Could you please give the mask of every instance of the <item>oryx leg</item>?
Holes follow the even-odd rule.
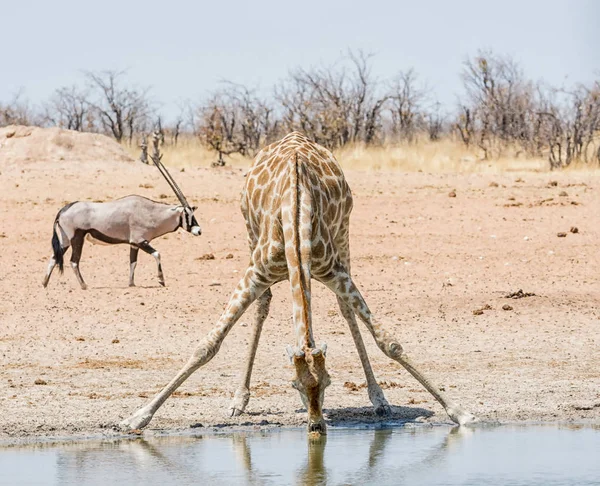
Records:
[[[75,274],[78,281],[82,289],[86,291],[87,286],[81,274],[79,267],[79,263],[81,258],[84,241],[85,234],[83,232],[77,231],[74,236],[71,240],[72,251],[71,258],[70,262]]]
[[[49,280],[54,269],[57,263],[56,260],[55,256],[53,255],[50,259],[48,264],[47,271],[43,281],[43,287],[46,288],[49,282]],[[62,255],[64,256],[69,247],[69,243],[67,241],[67,246],[61,247]]]
[[[160,285],[165,286],[165,282],[160,258],[160,253],[152,247],[150,245],[148,241],[145,241],[138,245],[140,249],[154,257],[157,263],[158,273],[158,278]]]
[[[420,371],[416,367],[397,340],[385,329],[381,323],[375,320],[362,296],[347,272],[343,271],[338,271],[321,281],[326,285],[352,309],[364,323],[373,336],[378,346],[385,355],[401,364],[405,369],[425,387],[444,408],[451,419],[458,424],[461,425],[475,421],[475,417],[460,406],[449,399]]]
[[[130,267],[129,284],[130,288],[135,286],[134,279],[134,274],[137,263],[137,260],[139,249],[138,247],[131,245],[130,248]]]
[[[148,424],[157,410],[164,402],[193,372],[210,361],[217,353],[224,339],[233,326],[253,301],[259,297],[270,287],[271,283],[261,283],[267,280],[263,277],[257,280],[257,268],[249,267],[237,286],[217,324],[200,343],[186,364],[177,374],[169,384],[165,387],[146,405],[120,424],[124,427],[130,429],[142,428]]]
[[[340,310],[347,322],[359,356],[366,378],[368,394],[370,400],[374,407],[376,414],[381,416],[390,414],[391,410],[382,390],[375,378],[368,356],[354,313],[350,307],[338,296],[337,298]]]
[[[245,369],[242,376],[240,385],[235,393],[229,409],[231,416],[237,416],[244,412],[250,398],[250,391],[249,391],[252,369],[263,325],[268,315],[272,296],[270,289],[267,289],[258,300],[257,304],[252,341],[250,345],[246,361]]]

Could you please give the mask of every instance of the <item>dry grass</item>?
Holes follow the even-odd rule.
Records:
[[[377,147],[367,147],[360,145],[344,148],[336,152],[336,156],[344,168],[383,170],[397,170],[407,172],[423,171],[429,173],[466,172],[487,172],[492,173],[510,171],[542,171],[548,169],[548,164],[545,160],[520,158],[508,158],[504,157],[496,160],[483,160],[477,150],[468,149],[461,143],[449,139],[436,142],[420,142],[412,144],[400,144]]]
[[[492,160],[483,160],[481,151],[474,148],[467,149],[461,142],[449,138],[437,142],[421,141],[411,144],[407,143],[379,146],[352,145],[335,151],[335,156],[340,162],[343,168],[363,170],[395,170],[405,172],[450,173],[500,173],[510,171],[549,171],[549,161],[540,158],[512,157],[507,156]],[[217,158],[216,153],[201,145],[197,139],[183,136],[175,147],[167,143],[162,149],[166,165],[174,167],[209,167]],[[227,165],[240,168],[249,167],[253,159],[236,154],[226,158]],[[597,166],[591,166],[584,164],[572,164],[569,170],[598,170]],[[141,153],[137,145],[125,147],[126,151],[137,159]]]

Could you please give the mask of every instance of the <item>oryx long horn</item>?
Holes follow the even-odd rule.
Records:
[[[162,156],[157,157],[152,154],[151,159],[171,187],[182,204],[184,206],[189,208],[190,207],[183,193],[177,184],[160,159]]]

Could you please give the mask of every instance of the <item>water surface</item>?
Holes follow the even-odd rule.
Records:
[[[357,484],[398,485],[600,485],[600,429],[590,427],[556,426],[506,426],[476,429],[420,426],[362,430],[330,428],[327,437],[317,440],[308,439],[305,430],[284,430],[227,434],[202,433],[186,436],[157,437],[145,439],[77,442],[20,447],[0,448],[0,485],[44,484],[71,485],[143,484],[147,485],[236,484],[277,485],[281,484],[336,485]]]

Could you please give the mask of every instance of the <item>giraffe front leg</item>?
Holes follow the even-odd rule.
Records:
[[[223,340],[234,325],[251,303],[263,293],[270,286],[257,282],[255,270],[251,267],[246,270],[244,278],[239,282],[224,312],[221,316],[218,323],[200,343],[186,364],[177,374],[150,402],[128,418],[121,422],[121,427],[126,430],[143,428],[150,422],[155,413],[169,396],[196,370],[210,361],[217,353]]]
[[[369,330],[382,352],[400,364],[418,381],[423,385],[444,408],[451,419],[460,426],[477,421],[476,417],[451,400],[422,372],[417,368],[412,360],[406,353],[400,343],[378,322],[374,319],[366,303],[349,275],[344,272],[338,272],[329,279],[323,282],[333,291],[349,306],[353,309]]]
[[[381,388],[375,378],[361,334],[359,329],[352,309],[348,307],[340,297],[337,298],[341,313],[347,321],[366,377],[368,394],[370,400],[374,407],[375,413],[380,416],[386,416],[391,414],[391,410],[388,402]]]
[[[270,289],[267,289],[258,300],[258,304],[256,312],[253,338],[249,348],[245,369],[241,379],[241,383],[235,393],[229,408],[229,416],[238,416],[244,412],[250,398],[250,392],[249,390],[252,370],[259,341],[263,325],[268,315],[272,296]]]

